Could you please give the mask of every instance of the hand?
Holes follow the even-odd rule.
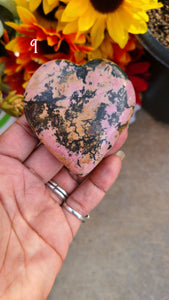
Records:
[[[77,176],[72,176],[68,170],[42,145],[37,147],[39,142],[32,132],[24,116],[21,116],[0,138],[0,299],[9,300],[46,299],[51,289],[57,275],[67,254],[70,243],[80,227],[81,221],[74,216],[59,205],[59,199],[45,184],[51,179],[59,184],[69,195],[66,202],[83,216],[89,213],[101,200],[118,175],[121,167],[121,162],[120,158],[112,153],[118,150],[127,138],[127,130],[124,130],[117,142],[108,154],[102,161],[85,180]]]

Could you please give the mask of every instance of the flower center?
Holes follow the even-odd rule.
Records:
[[[104,1],[100,0],[90,0],[91,3],[95,9],[101,13],[109,13],[114,11],[122,4],[123,0],[102,0]]]

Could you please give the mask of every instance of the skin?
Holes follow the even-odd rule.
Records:
[[[32,132],[24,116],[21,116],[0,138],[0,299],[9,300],[46,299],[51,290],[57,275],[67,254],[69,246],[77,232],[81,224],[79,220],[60,206],[60,201],[54,193],[45,185],[51,178],[67,191],[69,195],[66,203],[83,215],[88,214],[102,199],[107,191],[116,179],[120,171],[121,165],[121,161],[119,157],[113,154],[120,148],[127,138],[127,129],[125,129],[116,143],[109,153],[95,169],[91,172],[87,178],[81,178],[70,173],[43,145],[37,146],[39,142]]]

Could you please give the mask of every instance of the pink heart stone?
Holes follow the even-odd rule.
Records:
[[[102,159],[109,150],[114,144],[122,131],[127,125],[132,115],[135,104],[135,95],[133,87],[131,83],[125,74],[118,66],[107,60],[97,59],[88,62],[83,65],[77,65],[71,62],[64,60],[51,61],[44,64],[34,73],[27,85],[25,93],[25,115],[31,127],[38,137],[51,152],[69,169],[75,174],[84,175],[88,174]]]

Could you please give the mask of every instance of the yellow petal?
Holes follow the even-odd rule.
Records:
[[[59,0],[47,0],[47,1],[49,5],[49,6],[54,5],[56,6],[54,7],[57,7],[59,3]]]
[[[54,3],[50,4],[49,5],[49,1],[47,0],[43,0],[43,10],[45,14],[47,14],[53,10],[54,8],[58,6],[59,3],[60,2],[55,0]]]
[[[11,27],[17,31],[20,27],[20,25],[13,22],[7,21],[5,23],[7,26]]]
[[[74,42],[77,44],[84,44],[86,41],[85,35],[82,33],[77,33],[77,36],[76,34]]]
[[[149,17],[147,13],[145,11],[141,11],[137,13],[140,18],[142,18],[142,21],[143,19],[146,23],[147,22],[149,21]]]
[[[112,41],[108,35],[106,35],[106,36],[100,47],[101,51],[102,52],[104,57],[107,58],[112,58],[113,56],[113,48]]]
[[[119,14],[116,10],[116,12],[109,14],[107,20],[107,26],[108,32],[110,36],[113,40],[114,42],[118,43],[121,48],[124,48],[128,40],[128,33],[126,29],[123,25],[121,21],[121,19]]]
[[[26,0],[15,0],[16,5],[23,6],[21,7],[29,8],[29,2]]]
[[[12,51],[16,51],[17,53],[18,50],[17,45],[18,47],[16,40],[14,39],[12,39],[6,46],[5,48],[8,50]]]
[[[32,12],[36,10],[37,9],[41,2],[41,0],[29,0],[29,7]]]
[[[64,10],[62,6],[59,6],[55,13],[55,18],[59,20],[60,21],[63,13],[63,9]]]
[[[78,26],[80,32],[81,30],[81,32],[89,30],[93,25],[96,20],[97,16],[97,14],[94,9],[88,9],[83,15],[79,17]]]
[[[147,30],[147,25],[145,21],[145,18],[147,21],[146,15],[145,17],[145,12],[138,11],[137,13],[131,9],[129,11],[129,8],[124,6],[125,7],[122,7],[120,11],[121,19],[123,26],[125,26],[128,31],[129,32],[135,34],[142,34],[146,32]]]
[[[63,31],[64,28],[66,24],[63,22],[61,22],[61,18],[63,13],[63,8],[61,7],[59,7],[56,12],[55,15],[55,17],[58,21],[56,30],[59,31]]]
[[[89,4],[89,0],[70,0],[70,1],[67,5],[63,13],[61,21],[63,22],[67,22],[75,20],[78,17],[83,15],[87,10]]]
[[[78,32],[78,24],[77,19],[76,21],[68,23],[64,28],[63,30],[63,34],[68,34]]]
[[[26,87],[28,83],[28,81],[27,81],[23,83],[22,86],[23,88],[27,88]]]
[[[98,19],[97,20],[91,30],[91,35],[92,45],[94,48],[98,48],[101,44],[104,39],[104,32],[106,24],[105,23],[105,19],[106,18],[102,17]]]
[[[94,59],[105,58],[102,54],[101,50],[99,48],[97,49],[96,50],[91,52],[91,53],[88,54],[88,58],[91,60]]]
[[[59,22],[58,23],[56,27],[56,30],[57,32],[62,31],[64,30],[65,26],[63,23]]]
[[[120,8],[119,6],[119,13],[123,12],[123,14],[127,16],[128,14],[128,21],[131,22],[131,21],[130,17],[135,16],[139,15],[138,16],[138,18],[139,18],[145,21],[146,22],[150,21],[149,20],[149,18],[147,14],[143,9],[140,5],[140,7],[137,7],[133,4],[135,3],[129,4],[125,2],[124,3]],[[142,1],[144,0],[140,0]]]
[[[37,23],[36,19],[32,13],[27,9],[23,7],[19,6],[17,6],[17,11],[20,18],[23,23],[28,24]]]
[[[128,31],[131,33],[136,34],[142,34],[146,33],[147,29],[147,24],[143,21],[142,21],[135,19],[131,25],[130,26]]]
[[[151,9],[156,9],[161,7],[164,5],[160,2],[157,1],[159,0],[139,0],[135,1],[131,0],[125,0],[125,4],[127,4],[128,2],[129,5],[138,9],[141,9],[145,11]]]

